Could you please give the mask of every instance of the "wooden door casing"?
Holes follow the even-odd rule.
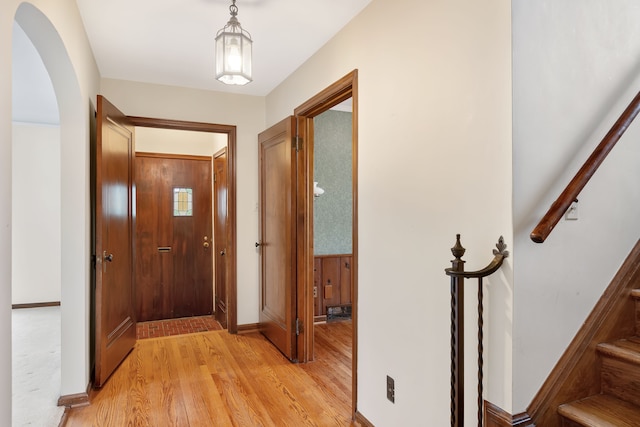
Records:
[[[139,320],[144,321],[212,314],[213,308],[213,275],[211,157],[172,155],[149,153],[136,153],[136,186],[137,208],[136,239],[137,245],[136,268],[136,308]],[[193,209],[191,216],[173,216],[173,194],[174,188],[190,188],[193,192]]]
[[[214,155],[214,242],[215,248],[214,252],[215,262],[215,319],[220,323],[223,328],[227,328],[227,305],[228,301],[227,296],[227,258],[226,254],[227,248],[227,232],[228,211],[227,188],[227,150],[224,148]]]
[[[260,331],[288,358],[295,361],[297,355],[295,325],[297,310],[297,275],[296,214],[297,210],[296,189],[297,175],[295,149],[292,145],[296,119],[290,117],[259,134],[260,225],[260,255],[261,259],[260,286]]]
[[[136,321],[133,303],[133,278],[132,274],[133,238],[133,203],[132,196],[133,174],[134,130],[125,115],[103,97],[99,95],[97,99],[97,134],[95,158],[95,252],[96,256],[95,273],[95,321],[96,329],[94,386],[101,387],[134,346],[136,338]]]
[[[227,177],[228,223],[226,259],[227,271],[227,329],[229,333],[234,334],[238,333],[237,320],[237,216],[236,212],[237,188],[236,182],[237,132],[236,126],[168,119],[129,116],[129,120],[136,126],[213,133],[226,135],[227,143]]]

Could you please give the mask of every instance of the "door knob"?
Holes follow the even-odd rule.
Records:
[[[205,241],[203,244],[204,248],[208,248],[210,246],[209,242]]]
[[[113,260],[113,254],[109,254],[107,255],[106,251],[103,251],[103,258],[105,261],[112,262]]]
[[[223,256],[227,253],[225,252],[227,251],[223,250],[221,252],[220,250],[220,255]]]

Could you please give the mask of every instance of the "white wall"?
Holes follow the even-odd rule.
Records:
[[[438,1],[374,0],[360,15],[267,97],[267,125],[273,124],[292,112],[294,108],[350,71],[358,68],[359,208],[359,251],[358,410],[377,426],[416,425],[444,426],[449,424],[449,281],[443,270],[449,265],[456,232],[462,234],[463,245],[467,248],[467,269],[483,268],[493,256],[491,250],[501,234],[511,249],[511,58],[509,1],[478,2],[473,0]],[[511,368],[512,274],[510,257],[500,274],[490,278],[486,343],[489,361],[486,398],[507,410],[511,410]],[[396,404],[391,404],[385,397],[386,374],[395,378]],[[468,409],[474,409],[473,369],[469,371]],[[473,367],[475,346],[469,343],[469,362]]]
[[[61,291],[61,260],[60,247],[61,243],[60,222],[60,126],[37,125],[13,122],[13,157],[12,168],[13,174],[12,213],[13,217],[12,226],[12,304],[22,304],[60,301]]]
[[[11,251],[11,218],[12,210],[11,203],[0,203],[0,335],[1,339],[0,352],[0,424],[11,425],[11,403],[12,399],[11,386],[12,382],[11,369]],[[11,175],[12,151],[11,147],[12,135],[11,126],[12,110],[11,97],[6,95],[0,97],[0,200],[11,200]],[[5,58],[12,58],[12,32],[14,16],[18,1],[0,2],[0,57]],[[7,94],[11,93],[11,66],[8,60],[0,61],[0,93]]]
[[[518,256],[514,266],[514,412],[523,412],[597,301],[640,235],[640,193],[637,186],[640,181],[640,124],[633,125],[579,197],[579,220],[561,221],[544,244],[533,244],[528,235],[640,88],[640,3],[633,0],[601,1],[541,0],[537,1],[515,0],[513,4],[513,44],[514,116],[513,165],[515,250]]]
[[[166,129],[143,127],[136,127],[135,132],[135,148],[136,152],[145,152],[171,154],[179,154],[205,156],[211,156],[227,145],[227,135],[214,133]]]
[[[34,0],[29,4],[14,0],[0,2],[0,58],[12,58],[11,37],[14,17],[37,48],[50,75],[57,96],[60,110],[61,228],[61,283],[62,317],[61,362],[62,378],[61,391],[63,395],[85,392],[89,377],[89,246],[89,204],[88,177],[89,103],[95,99],[99,76],[75,2],[71,0]],[[0,309],[0,335],[2,339],[0,361],[0,424],[11,425],[11,339],[10,322],[12,245],[11,230],[12,203],[0,203]],[[0,93],[8,95],[0,97],[0,200],[11,200],[12,173],[11,160],[12,125],[11,120],[11,60],[0,61]]]
[[[264,98],[149,84],[107,79],[102,79],[101,93],[113,103],[125,114],[133,116],[182,120],[213,123],[237,126],[237,246],[238,325],[258,322],[259,291],[258,272],[258,253],[254,245],[258,238],[258,177],[257,136],[264,128]]]

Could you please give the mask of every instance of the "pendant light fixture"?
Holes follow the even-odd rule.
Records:
[[[249,33],[242,28],[236,17],[238,10],[236,4],[236,0],[232,0],[232,3],[229,8],[231,17],[225,26],[217,32],[215,40],[216,50],[216,79],[226,84],[237,85],[244,85],[252,81],[252,41]]]

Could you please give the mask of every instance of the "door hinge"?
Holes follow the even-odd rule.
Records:
[[[295,136],[293,139],[292,144],[292,148],[295,149],[296,152],[298,152],[303,149],[303,138],[298,136]]]
[[[296,336],[299,336],[303,331],[304,333],[304,326],[302,321],[298,318],[296,318],[295,327]]]

